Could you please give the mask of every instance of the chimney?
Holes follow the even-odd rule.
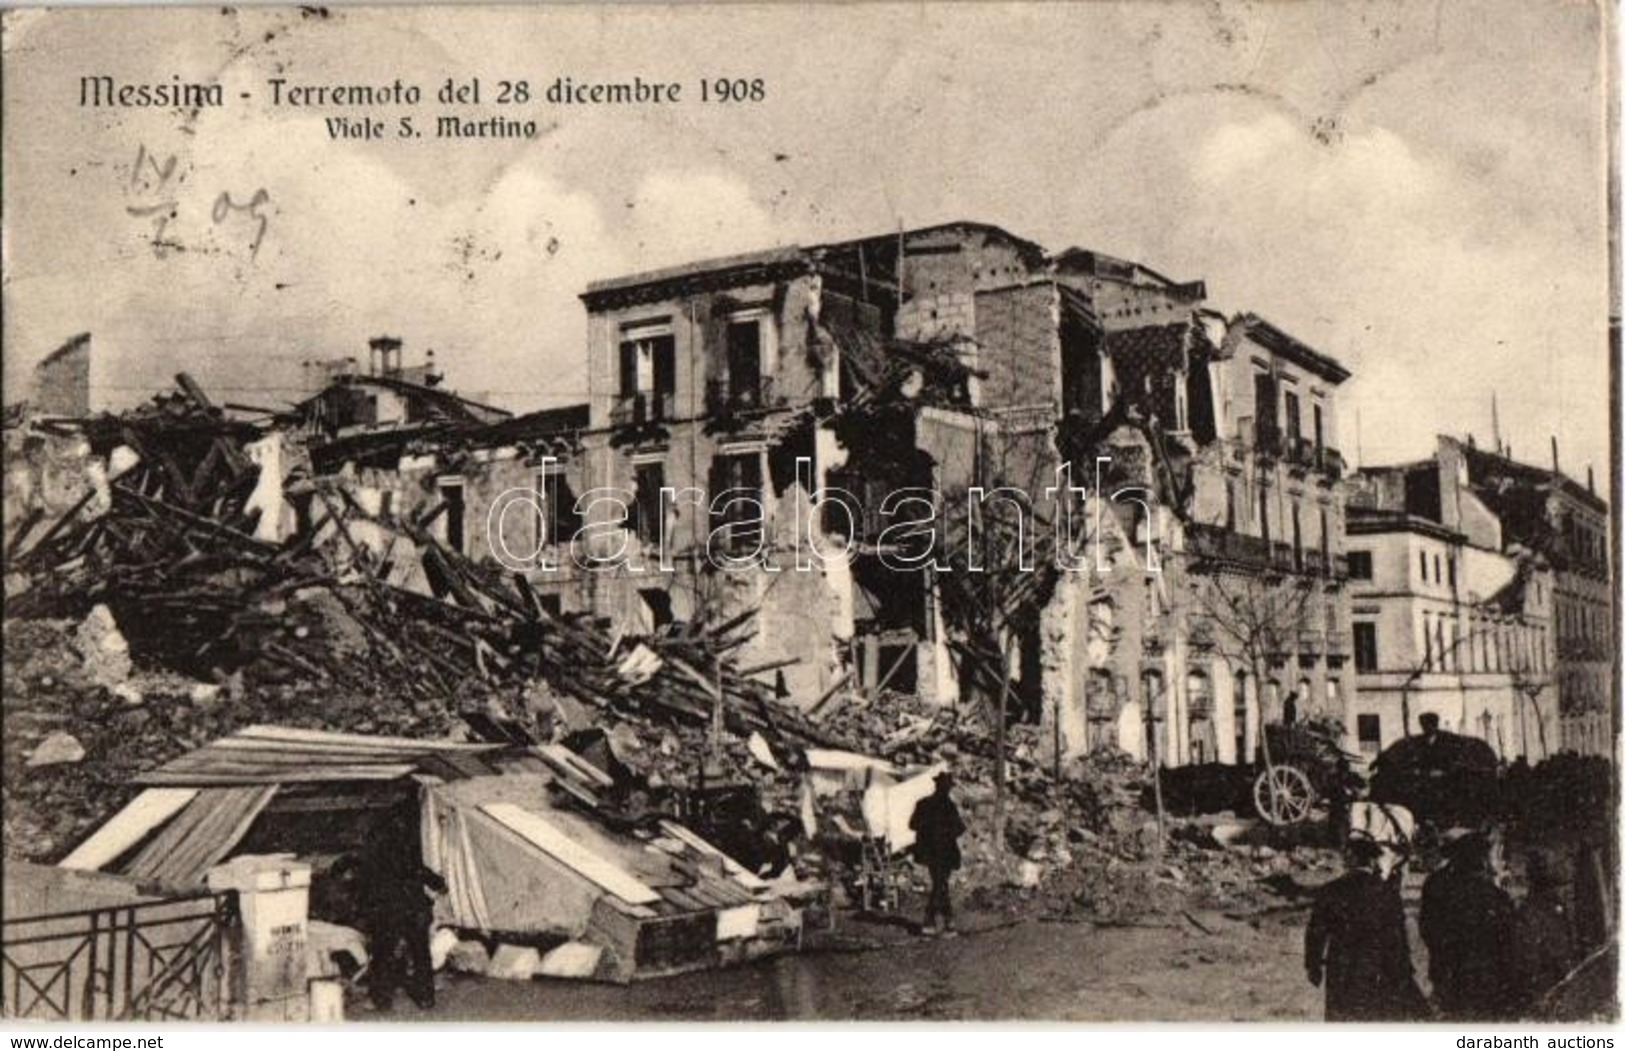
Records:
[[[1594,472],[1592,464],[1587,464],[1587,488],[1589,493],[1595,494],[1594,477]]]
[[[1476,450],[1476,441],[1474,436],[1470,431],[1467,435],[1467,447],[1471,450]]]
[[[1560,473],[1558,443],[1556,436],[1552,435],[1550,439],[1551,444],[1552,464],[1552,469],[1553,473]]]
[[[398,375],[400,370],[402,341],[397,337],[379,336],[369,340],[371,371],[374,375],[384,375],[389,376]]]

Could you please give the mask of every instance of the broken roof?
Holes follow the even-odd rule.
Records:
[[[47,367],[81,349],[88,348],[91,338],[91,333],[85,332],[72,337],[37,363],[36,369]]]
[[[648,294],[683,286],[704,279],[721,287],[777,277],[788,273],[805,272],[812,266],[806,250],[793,245],[747,253],[700,260],[685,264],[590,282],[581,298],[591,310],[629,300],[653,298]]]
[[[876,244],[895,244],[899,238],[906,240],[942,233],[977,233],[988,239],[1005,243],[1016,249],[1026,263],[1036,269],[1042,266],[1045,260],[1045,252],[1041,245],[991,223],[969,220],[955,220],[937,224],[819,245],[821,250],[832,251]]]
[[[1074,246],[1066,249],[1050,257],[1050,261],[1060,272],[1083,272],[1106,280],[1158,286],[1171,293],[1201,300],[1206,296],[1205,281],[1177,282],[1143,264],[1092,250]]]
[[[675,266],[593,281],[581,297],[590,310],[653,300],[680,290],[717,289],[814,271],[823,255],[869,246],[888,246],[939,233],[969,232],[1013,246],[1027,264],[1037,270],[1045,264],[1043,247],[993,224],[961,220],[812,246],[789,245],[740,254],[699,260]]]
[[[1507,478],[1515,484],[1537,489],[1556,489],[1601,513],[1607,513],[1607,504],[1605,500],[1562,472],[1514,460],[1506,456],[1446,437],[1443,439],[1457,444],[1467,458],[1470,482],[1476,491],[1482,489],[1493,495],[1497,492],[1489,483],[1492,478]]]
[[[1334,384],[1340,384],[1352,374],[1335,359],[1308,346],[1257,314],[1248,312],[1237,316],[1232,325],[1258,344]]]

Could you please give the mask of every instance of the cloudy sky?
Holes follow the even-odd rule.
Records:
[[[1076,244],[1139,260],[1178,279],[1205,279],[1216,307],[1259,312],[1351,367],[1340,443],[1370,463],[1426,454],[1436,432],[1489,434],[1491,392],[1498,393],[1503,434],[1520,457],[1545,462],[1553,432],[1573,474],[1608,460],[1603,23],[1597,6],[1563,0],[1374,3],[1304,2],[642,8],[340,9],[327,19],[274,10],[8,12],[5,29],[4,354],[9,401],[34,362],[76,331],[94,333],[96,399],[113,406],[142,397],[184,367],[226,399],[270,405],[295,397],[301,360],[357,354],[380,331],[404,337],[410,357],[432,346],[459,391],[522,409],[581,398],[584,314],[576,297],[588,280],[708,255],[843,238],[961,218],[994,222],[1055,249]],[[544,132],[535,142],[329,142],[321,111],[270,107],[268,78],[304,83],[419,83],[427,96],[420,119],[442,112],[431,98],[445,78],[526,79],[536,89],[560,77],[696,81],[701,76],[764,77],[767,97],[760,105],[530,109]],[[131,82],[220,79],[229,103],[190,120],[165,111],[79,108],[79,77],[95,73]],[[173,204],[166,236],[185,250],[155,253],[152,220],[130,211]],[[218,201],[247,202],[262,189],[265,235],[251,255],[255,219]],[[162,186],[140,150],[176,166]]]

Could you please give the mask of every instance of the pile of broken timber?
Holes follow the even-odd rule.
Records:
[[[623,715],[694,726],[719,721],[734,734],[760,733],[777,747],[842,745],[776,699],[772,688],[738,668],[733,655],[749,640],[752,611],[714,623],[691,621],[642,638],[620,637],[602,620],[586,615],[549,615],[524,578],[479,565],[440,545],[429,532],[435,511],[412,522],[383,522],[415,547],[433,593],[423,595],[388,582],[388,566],[354,539],[347,527],[365,514],[341,486],[318,483],[308,520],[282,544],[257,539],[241,502],[258,477],[242,450],[258,428],[224,418],[193,386],[183,384],[183,396],[164,402],[164,411],[85,421],[98,452],[115,439],[140,454],[137,465],[111,482],[112,507],[97,515],[91,495],[7,557],[7,569],[27,576],[29,587],[8,602],[8,616],[81,617],[98,602],[111,608],[136,657],[187,674],[217,680],[239,673],[250,688],[258,682],[342,692],[406,706],[432,700],[453,711],[507,695],[538,679],[560,693]]]
[[[496,681],[540,678],[556,690],[599,707],[673,723],[704,726],[719,716],[725,729],[742,737],[756,731],[774,745],[834,747],[844,744],[777,699],[773,687],[750,676],[770,668],[739,670],[733,655],[750,640],[754,609],[714,623],[698,620],[671,625],[651,635],[634,638],[615,635],[606,620],[585,614],[555,616],[548,614],[522,574],[505,575],[445,550],[432,537],[420,536],[426,567],[434,567],[430,577],[442,581],[448,595],[437,598],[391,589],[411,622],[438,624],[447,642],[460,629],[468,638],[461,648],[486,679]]]

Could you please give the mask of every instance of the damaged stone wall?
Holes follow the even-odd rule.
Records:
[[[1060,357],[1060,326],[1058,294],[1052,282],[1045,282],[977,292],[975,300],[976,334],[980,347],[979,364],[988,376],[979,383],[979,404],[990,407],[1007,406],[1043,406],[1055,404],[1059,387],[1056,371]]]
[[[87,496],[92,502],[86,509],[88,518],[104,512],[111,502],[106,462],[93,455],[88,439],[76,434],[60,434],[27,425],[7,428],[4,433],[4,506],[5,544],[8,551],[25,538],[23,534],[38,535]]]

